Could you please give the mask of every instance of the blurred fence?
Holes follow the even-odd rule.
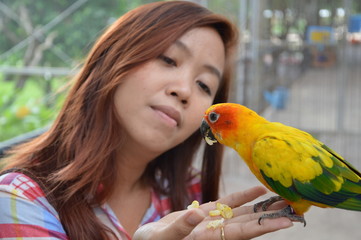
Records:
[[[241,1],[251,10],[251,14],[239,17],[248,23],[240,28],[250,36],[241,43],[241,57],[238,63],[238,73],[232,100],[248,106],[259,112],[269,120],[281,122],[309,132],[339,153],[361,170],[361,41],[350,37],[351,33],[348,27],[354,1],[350,0],[339,1],[340,5],[339,11],[344,17],[334,26],[309,26],[305,36],[289,33],[283,40],[277,39],[272,39],[271,32],[265,25],[265,11],[275,12],[275,9],[269,9],[266,1]],[[239,168],[229,163],[230,166],[225,166],[227,174],[236,173]],[[357,34],[361,34],[361,21],[354,24],[354,27],[359,29]],[[298,6],[301,12],[307,11],[307,3],[303,6]]]

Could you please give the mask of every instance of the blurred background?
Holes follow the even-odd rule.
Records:
[[[357,168],[361,168],[361,0],[193,0],[217,12],[227,16],[238,25],[241,35],[236,77],[232,87],[231,101],[243,104],[255,110],[271,121],[278,121],[309,132],[342,155]],[[139,5],[155,1],[139,0],[60,0],[54,1],[0,0],[0,153],[10,145],[36,135],[52,122],[66,94],[65,86],[78,70],[94,42],[106,27],[127,11]],[[348,239],[361,239],[359,225],[361,214],[357,213],[333,210],[323,210],[315,209],[305,216],[309,223],[306,228],[298,227],[259,239],[338,239],[342,237]],[[258,183],[232,150],[227,150],[224,167],[223,194],[243,189]]]

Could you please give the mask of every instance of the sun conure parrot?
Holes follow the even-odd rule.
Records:
[[[260,116],[255,112],[242,105],[231,103],[222,103],[211,106],[206,112],[201,125],[201,131],[207,143],[211,145],[216,141],[236,150],[240,156],[246,163],[254,175],[270,190],[279,195],[279,196],[255,205],[255,211],[261,207],[264,211],[272,202],[284,199],[289,206],[275,214],[265,214],[259,219],[268,218],[287,217],[294,221],[299,221],[306,224],[303,215],[312,205],[320,207],[332,207],[357,211],[361,211],[361,173],[330,148],[307,133],[298,129],[275,122],[271,122]]]

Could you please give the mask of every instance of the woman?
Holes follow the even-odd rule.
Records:
[[[162,219],[156,224],[149,224],[139,230],[135,236],[139,239],[179,239],[188,236],[204,239],[202,232],[212,233],[215,240],[220,236],[201,225],[210,220],[206,217],[210,204],[203,205],[199,210],[182,211],[194,198],[204,203],[218,199],[218,186],[221,167],[222,147],[218,145],[213,147],[205,146],[202,169],[200,175],[191,167],[193,158],[201,143],[201,138],[198,128],[204,111],[213,103],[226,102],[232,69],[232,58],[237,42],[237,35],[234,26],[223,17],[193,3],[180,1],[149,3],[131,11],[117,20],[98,40],[77,77],[59,115],[49,130],[39,137],[13,150],[6,167],[9,172],[0,177],[0,204],[4,206],[0,211],[5,223],[0,225],[0,237],[50,237],[61,239],[131,239],[139,226]],[[236,207],[264,193],[262,189],[252,189],[248,195],[237,199],[227,198],[222,200]],[[290,226],[290,221],[282,224],[264,225],[248,234],[252,236]],[[240,239],[240,233],[229,228],[228,238]],[[14,206],[22,213],[14,213]]]

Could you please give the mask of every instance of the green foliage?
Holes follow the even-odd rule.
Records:
[[[89,48],[104,29],[112,20],[122,15],[125,11],[125,6],[124,1],[111,0],[105,1],[88,0],[81,6],[60,22],[47,31],[43,31],[36,33],[36,42],[42,42],[51,33],[56,34],[53,43],[53,47],[45,51],[40,65],[67,67],[72,66],[72,59],[82,59],[89,49]],[[0,39],[0,53],[4,53],[15,45],[26,39],[37,30],[41,29],[55,19],[63,14],[71,6],[77,1],[71,0],[51,1],[39,0],[35,1],[19,0],[4,0],[3,2],[9,9],[9,15],[13,16],[4,15],[0,15],[0,19],[4,25],[0,27],[0,32],[2,36]],[[15,57],[18,59],[24,59],[28,45],[17,51],[12,55],[0,60],[8,62],[8,57]],[[57,52],[67,56],[65,59],[58,56]],[[28,16],[29,20],[21,20]]]
[[[104,1],[88,0],[79,8],[50,29],[36,34],[36,39],[9,54],[4,54],[18,44],[29,38],[29,36],[63,14],[71,5],[78,1],[72,0],[60,0],[56,1],[38,0],[34,1],[22,0],[1,0],[7,9],[2,11],[0,17],[0,66],[22,67],[30,65],[31,61],[35,59],[35,54],[29,59],[27,55],[37,49],[51,33],[55,36],[51,47],[41,52],[41,60],[35,64],[39,66],[64,67],[72,69],[82,61],[97,38],[111,22],[129,10],[129,2],[141,4],[141,1],[112,0]],[[66,77],[52,77],[46,80],[43,76],[5,75],[0,75],[0,142],[45,126],[52,122],[56,116],[65,96],[65,92],[57,93],[58,88],[67,82]],[[25,83],[23,87],[16,86],[22,79]],[[3,15],[4,11],[8,13]]]
[[[27,81],[23,89],[15,91],[14,82],[10,81],[6,81],[0,76],[0,105],[2,108],[0,108],[0,142],[45,126],[51,122],[56,117],[64,98],[66,92],[52,93],[48,95],[44,95],[44,88],[45,80],[40,78],[32,78]],[[65,78],[54,78],[51,83],[52,83],[54,89],[59,89],[65,82]],[[3,108],[15,94],[16,96],[15,100],[9,107]]]

